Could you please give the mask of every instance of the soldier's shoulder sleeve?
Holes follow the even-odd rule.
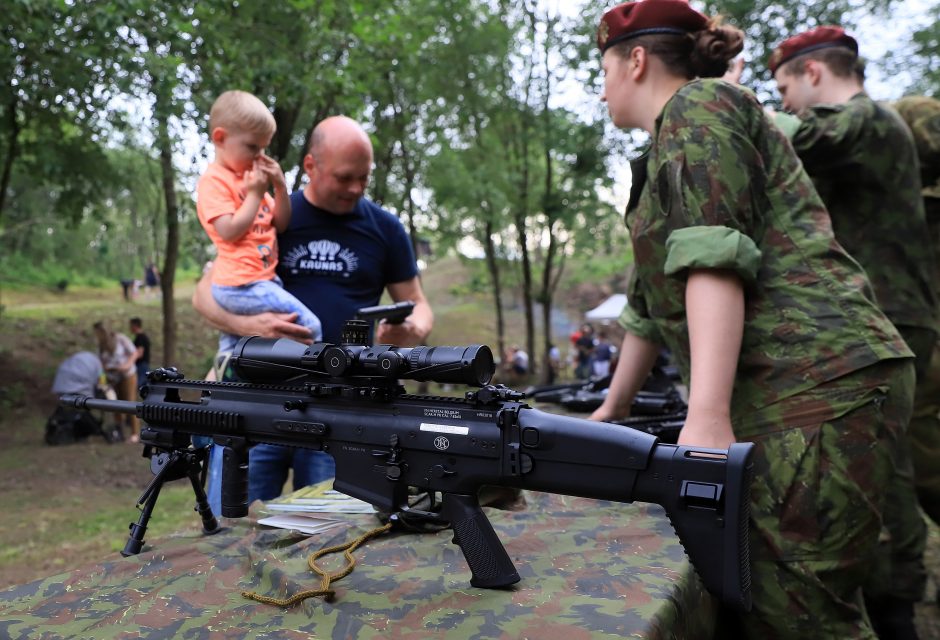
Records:
[[[792,139],[793,145],[808,172],[812,175],[816,172],[846,165],[853,161],[857,154],[867,152],[859,148],[863,138],[862,134],[874,115],[875,104],[866,96],[859,96],[843,104],[823,104],[813,106],[800,113],[801,122]]]

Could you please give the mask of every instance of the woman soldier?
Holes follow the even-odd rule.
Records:
[[[751,507],[752,611],[740,618],[745,635],[754,638],[875,638],[859,594],[877,544],[882,508],[898,434],[911,412],[914,376],[911,354],[895,329],[874,304],[865,273],[834,239],[829,216],[789,143],[769,121],[753,94],[718,79],[744,44],[742,32],[694,11],[685,0],[644,0],[620,5],[604,14],[597,33],[605,70],[604,99],[616,127],[645,129],[652,136],[646,193],[627,218],[637,263],[628,306],[620,320],[627,332],[609,394],[592,419],[605,420],[624,417],[663,345],[671,349],[689,389],[688,415],[679,443],[724,448],[739,439],[757,444]]]

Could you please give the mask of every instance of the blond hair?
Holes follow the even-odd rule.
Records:
[[[276,129],[276,123],[274,117],[262,101],[248,92],[236,90],[231,90],[223,93],[215,100],[210,111],[209,128],[210,132],[220,127],[236,131],[246,131],[266,135],[273,135]]]

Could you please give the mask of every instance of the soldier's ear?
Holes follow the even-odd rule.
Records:
[[[804,71],[811,86],[817,86],[821,81],[823,73],[823,63],[816,60],[806,60],[804,67]]]
[[[634,81],[638,81],[644,76],[647,69],[649,60],[647,52],[645,48],[638,46],[634,46],[631,51],[629,58],[629,72],[630,76]]]

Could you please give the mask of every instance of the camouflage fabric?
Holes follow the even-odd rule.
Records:
[[[940,457],[940,340],[933,344],[933,353],[926,371],[919,371],[914,413],[908,431],[915,473],[915,484],[920,504],[925,512],[935,523],[940,524],[940,465],[936,464]],[[940,100],[921,96],[908,96],[892,104],[911,129],[917,149],[920,163],[926,218],[936,257],[940,260]],[[940,276],[934,282],[940,296]]]
[[[923,206],[916,145],[909,129],[896,112],[860,92],[844,104],[814,106],[799,115],[802,121],[792,143],[829,210],[837,240],[863,265],[874,287],[878,304],[900,330],[917,358],[918,372],[926,373],[937,328],[936,257]],[[888,510],[883,514],[889,541],[878,558],[883,565],[864,591],[870,602],[890,596],[916,601],[922,597],[924,584],[923,550],[926,544],[926,528],[917,507],[908,435],[903,435],[898,447],[897,470],[889,490]]]
[[[0,592],[0,637],[22,639],[60,638],[103,639],[137,637],[153,639],[265,638],[270,639],[470,638],[564,640],[598,638],[710,639],[717,609],[689,565],[660,507],[622,504],[527,492],[528,510],[514,512],[485,509],[523,579],[508,590],[484,590],[469,586],[470,574],[459,548],[451,543],[452,531],[424,534],[390,533],[369,541],[355,552],[357,563],[353,573],[335,583],[336,599],[329,604],[316,597],[287,610],[244,599],[239,593],[245,589],[282,597],[318,585],[319,579],[307,568],[306,557],[316,550],[348,541],[380,524],[372,515],[341,516],[350,524],[313,537],[254,525],[258,503],[253,504],[251,520],[225,521],[233,528],[215,536],[186,533],[155,542],[137,557],[115,559]],[[334,571],[342,566],[342,557],[328,556],[319,563]]]
[[[925,198],[940,198],[940,100],[923,96],[906,96],[892,104],[912,131],[920,164],[923,193]]]
[[[926,514],[940,526],[940,448],[940,340],[934,343],[933,354],[926,374],[918,379],[914,415],[908,427],[908,433],[914,470],[914,481],[920,505]]]
[[[685,309],[685,277],[690,269],[722,269],[737,272],[745,286],[745,324],[731,409],[736,438],[757,442],[755,484],[751,494],[755,611],[741,620],[748,637],[761,638],[825,637],[874,638],[857,595],[875,556],[888,478],[893,474],[893,457],[910,412],[913,392],[912,354],[893,325],[874,304],[872,290],[862,269],[836,241],[826,209],[786,139],[749,92],[717,80],[695,80],[678,89],[658,119],[649,164],[649,199],[627,217],[637,263],[637,277],[621,322],[628,331],[648,339],[662,338],[689,383],[690,351]]]
[[[752,495],[754,522],[751,539],[754,579],[755,613],[741,619],[749,638],[875,638],[863,613],[859,589],[877,559],[887,557],[887,552],[896,548],[906,550],[924,540],[916,534],[880,549],[881,514],[890,507],[891,495],[885,491],[894,475],[894,461],[891,455],[910,416],[914,387],[914,372],[911,363],[895,359],[846,376],[801,395],[799,406],[784,407],[781,412],[795,428],[753,436],[758,452]],[[890,572],[901,565],[884,561],[881,566],[885,589],[891,591],[891,584],[909,584],[910,576],[893,576]],[[920,589],[927,578],[920,566]]]
[[[936,329],[935,256],[928,234],[921,193],[921,182],[917,170],[917,151],[909,130],[894,111],[877,103],[862,92],[843,104],[814,106],[800,114],[801,124],[791,141],[828,209],[837,239],[866,270],[874,288],[878,304],[895,325]]]

